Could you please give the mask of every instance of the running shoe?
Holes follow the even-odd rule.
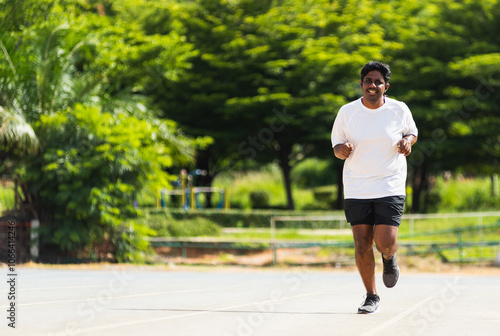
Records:
[[[391,288],[395,286],[398,281],[400,271],[396,261],[396,255],[393,255],[391,259],[390,260],[386,260],[382,254],[383,266],[383,281],[385,285],[387,288]]]
[[[379,312],[380,308],[379,301],[380,303],[380,297],[376,294],[367,294],[366,298],[364,302],[358,309],[358,314],[371,314]]]

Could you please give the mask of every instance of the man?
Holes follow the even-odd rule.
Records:
[[[369,62],[362,68],[360,84],[364,96],[341,107],[335,120],[332,131],[331,138],[335,156],[345,161],[343,175],[346,220],[351,224],[355,245],[355,257],[357,266],[367,293],[365,301],[358,309],[358,313],[375,313],[379,311],[380,298],[377,294],[375,283],[375,265],[373,243],[382,255],[383,267],[383,281],[387,288],[395,287],[399,277],[399,268],[396,261],[396,253],[398,248],[397,237],[405,202],[405,185],[407,173],[406,157],[411,153],[412,145],[417,141],[418,131],[409,108],[403,103],[385,96],[388,89],[391,72],[389,66],[380,62]]]

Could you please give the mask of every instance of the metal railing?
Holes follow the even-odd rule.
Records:
[[[463,218],[477,218],[479,226],[483,225],[483,219],[486,217],[500,217],[500,211],[494,211],[492,212],[475,212],[459,213],[415,214],[407,214],[402,217],[403,220],[409,220],[409,230],[412,235],[415,231],[415,219],[440,219]],[[276,222],[293,221],[305,221],[303,220],[312,221],[339,221],[341,229],[346,221],[345,216],[341,215],[337,215],[333,216],[280,216],[270,217],[271,240],[275,239],[276,226]]]
[[[484,225],[484,217],[500,217],[500,212],[485,212],[475,213],[432,214],[414,214],[404,215],[402,219],[410,221],[410,233],[398,236],[402,240],[425,236],[442,235],[451,234],[456,236],[456,241],[438,242],[421,242],[403,241],[398,244],[409,250],[408,255],[437,253],[444,261],[453,262],[442,253],[447,250],[457,249],[459,257],[457,261],[461,263],[469,261],[464,255],[465,248],[475,247],[491,247],[500,245],[500,237],[496,240],[468,242],[463,240],[463,233],[468,232],[488,230],[500,228],[500,222]],[[192,248],[223,249],[259,250],[273,250],[273,265],[278,263],[277,250],[285,248],[302,248],[321,247],[354,248],[354,243],[350,241],[312,241],[280,240],[276,239],[276,223],[280,221],[340,221],[339,230],[348,226],[344,216],[337,215],[335,216],[276,216],[270,218],[270,239],[255,240],[241,239],[234,239],[228,240],[213,238],[150,238],[152,247],[159,247],[164,246],[182,248],[182,258],[186,259],[187,249]],[[438,218],[478,218],[478,224],[455,228],[418,232],[414,232],[414,221],[422,219],[435,219]],[[416,248],[424,248],[419,252]]]

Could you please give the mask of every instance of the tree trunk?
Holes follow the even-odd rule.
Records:
[[[213,180],[215,176],[210,170],[210,158],[211,154],[209,150],[204,150],[206,151],[201,151],[198,155],[196,159],[196,168],[200,169],[207,173],[199,177],[199,186],[207,187],[211,187]],[[212,208],[212,192],[206,192],[205,195],[205,201],[206,199],[205,206],[207,208]]]
[[[211,209],[209,208],[213,208],[212,201],[212,197],[213,193],[211,192],[207,192],[206,195],[206,208]],[[205,177],[204,182],[204,186],[209,187],[213,186],[212,185],[213,177],[209,174],[211,173],[207,171],[207,175]]]
[[[279,164],[283,174],[285,189],[286,189],[287,203],[287,209],[294,210],[295,208],[291,187],[291,179],[290,177],[291,169],[289,161],[289,157],[291,153],[292,146],[289,144],[281,144],[278,152],[279,156]]]
[[[337,194],[336,209],[342,209],[344,208],[344,204],[343,179],[343,164],[339,166],[338,166],[336,170],[337,172]]]
[[[495,173],[491,175],[491,196],[495,197],[498,196],[499,192],[498,183],[498,174]]]
[[[421,202],[422,196],[426,191],[428,187],[428,183],[427,182],[428,178],[427,169],[427,163],[423,162],[420,166],[415,167],[413,183],[413,193],[412,212],[417,213],[421,211]]]

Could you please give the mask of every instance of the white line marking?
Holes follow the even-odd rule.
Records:
[[[173,291],[168,291],[149,293],[119,296],[113,296],[112,299],[131,298],[138,297],[142,297],[154,295],[170,294],[187,293],[200,292],[217,290],[221,288],[220,286],[216,286],[211,288],[201,289],[192,289]],[[56,301],[41,302],[37,302],[17,305],[20,307],[35,306],[39,305],[56,304],[60,304],[78,302],[86,302],[99,300],[103,299],[100,297],[92,297],[88,298],[82,299],[64,300]],[[227,290],[229,288],[237,288],[243,285],[230,286],[232,287],[223,286],[222,288]],[[8,304],[3,306],[0,306],[0,308],[9,308]],[[76,289],[79,286],[75,286]],[[86,287],[85,285],[80,287]],[[107,287],[106,285],[102,287]]]
[[[184,293],[199,292],[215,290],[213,287],[209,289],[196,289],[190,290],[168,291],[151,293],[139,294],[119,296],[113,296],[112,299],[129,298],[149,296],[154,295],[171,294]],[[79,299],[69,300],[56,301],[42,302],[31,303],[25,304],[18,304],[19,307],[23,307],[40,305],[55,304],[60,304],[76,302],[84,302],[100,300],[103,298],[97,297],[94,298]],[[10,306],[6,305],[4,306],[0,306],[0,308],[7,308]]]
[[[53,290],[68,289],[87,288],[93,288],[108,287],[105,285],[94,285],[92,286],[86,285],[84,286],[74,286],[54,287],[38,287],[34,288],[34,287],[27,288],[19,287],[18,290],[23,291],[44,290],[48,290],[55,289]]]
[[[271,299],[266,300],[242,304],[229,306],[211,310],[201,311],[185,314],[170,316],[154,318],[149,319],[132,321],[113,324],[109,324],[102,326],[98,326],[90,328],[83,329],[79,331],[88,332],[108,329],[122,327],[139,324],[168,320],[180,318],[189,317],[228,310],[238,308],[260,304],[271,302],[273,302]],[[285,301],[291,299],[304,297],[324,294],[331,291],[320,291],[316,292],[294,295],[295,296],[284,297],[274,301]],[[333,291],[343,290],[345,288],[339,288]],[[349,288],[352,286],[347,286],[345,287]]]
[[[416,304],[410,307],[410,308],[389,320],[368,332],[362,334],[361,336],[370,336],[375,335],[390,326],[397,322],[403,318],[410,314],[421,306],[433,299],[439,296],[435,294],[432,295],[420,301]]]

